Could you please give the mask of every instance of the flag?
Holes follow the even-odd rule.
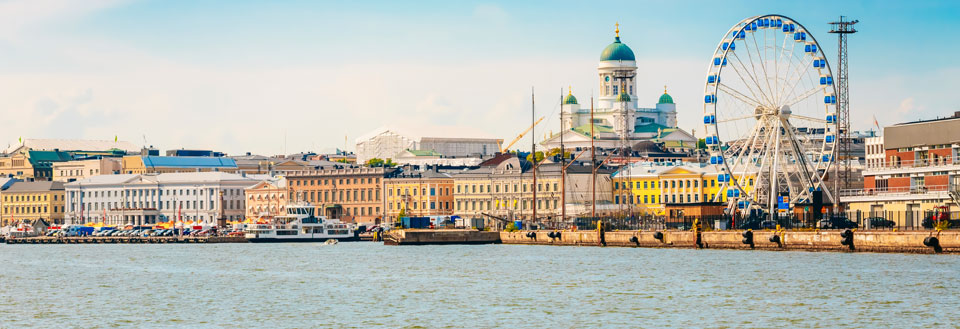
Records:
[[[873,115],[873,119],[874,123],[878,130],[880,129],[878,122],[875,115]]]
[[[119,141],[118,140],[118,135],[115,135],[115,142]]]
[[[22,141],[22,137],[23,136],[19,137],[18,141],[22,144],[23,142]]]

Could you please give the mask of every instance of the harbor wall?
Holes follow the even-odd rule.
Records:
[[[620,231],[604,232],[602,241],[597,231],[561,231],[557,233],[546,231],[489,232],[470,230],[401,230],[389,233],[385,240],[386,244],[397,245],[453,244],[490,244],[494,243],[513,244],[570,246],[603,246],[665,248],[744,249],[779,250],[842,251],[925,253],[943,252],[950,253],[960,253],[960,231],[912,231],[904,232],[882,231],[853,231],[853,248],[842,243],[841,230],[807,231],[781,231],[765,230],[753,231],[753,246],[743,243],[743,231],[709,231],[700,233],[698,245],[697,234],[691,231]],[[929,237],[937,237],[939,249],[934,245],[925,245],[924,240]],[[777,237],[771,242],[772,235]]]

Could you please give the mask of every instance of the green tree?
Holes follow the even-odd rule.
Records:
[[[366,163],[366,166],[371,167],[380,167],[384,166],[384,160],[383,160],[379,158],[371,158],[373,159],[369,159]]]
[[[393,162],[391,158],[387,158],[383,164],[386,167],[393,167],[397,165],[397,164]]]
[[[535,154],[536,158],[536,162],[538,163],[544,160],[544,153],[540,151],[537,151]],[[533,157],[529,153],[526,159],[528,161],[532,161]]]
[[[697,143],[697,149],[704,149],[708,148],[706,146],[705,139],[699,139]]]

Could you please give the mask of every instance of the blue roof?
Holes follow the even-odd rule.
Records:
[[[145,167],[189,168],[238,168],[234,159],[221,157],[197,157],[159,156],[142,156]]]

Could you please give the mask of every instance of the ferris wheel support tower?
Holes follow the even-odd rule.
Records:
[[[837,122],[837,129],[840,136],[839,154],[837,156],[838,160],[842,159],[834,169],[834,191],[851,188],[849,183],[850,181],[851,170],[849,161],[851,155],[850,136],[848,66],[847,45],[847,35],[858,32],[854,27],[858,20],[847,21],[844,16],[840,16],[839,21],[828,23],[833,27],[829,33],[837,34],[838,38],[838,59],[837,100],[839,119]]]

